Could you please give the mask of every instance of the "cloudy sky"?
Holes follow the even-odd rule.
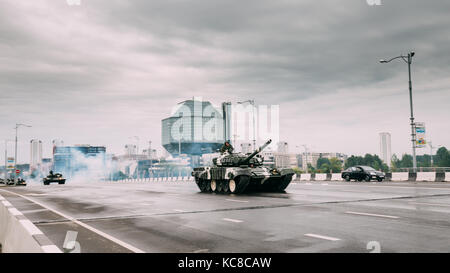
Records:
[[[44,144],[44,156],[51,156],[51,139],[62,139],[67,144],[106,145],[109,152],[120,154],[131,136],[139,136],[141,148],[149,140],[159,149],[161,141],[161,119],[167,117],[175,103],[198,95],[216,104],[226,101],[237,101],[255,98],[257,104],[276,104],[280,106],[280,136],[290,143],[291,151],[296,151],[295,145],[308,144],[312,150],[341,152],[351,154],[379,153],[378,132],[391,132],[393,153],[410,153],[410,139],[407,65],[400,60],[387,64],[379,64],[378,59],[392,57],[414,50],[416,54],[412,68],[415,118],[426,123],[428,136],[435,144],[450,147],[450,16],[450,0],[382,0],[382,6],[369,6],[365,0],[312,0],[308,1],[266,0],[227,1],[203,0],[119,0],[81,0],[81,5],[68,5],[66,0],[0,0],[0,140],[13,139],[15,122],[27,123],[34,127],[20,129],[19,162],[29,162],[29,139],[40,138]]]

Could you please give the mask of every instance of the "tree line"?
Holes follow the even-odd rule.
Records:
[[[315,167],[308,163],[308,173],[338,173],[347,168],[358,165],[365,165],[384,172],[395,171],[400,168],[413,168],[413,157],[409,154],[403,154],[401,158],[399,158],[394,154],[391,161],[391,168],[376,155],[366,154],[363,156],[357,156],[353,155],[347,158],[344,164],[339,158],[329,158],[320,157],[317,161],[317,166]],[[450,151],[444,147],[440,147],[437,151],[435,155],[433,155],[433,166],[431,166],[431,155],[420,155],[416,156],[417,163],[417,167],[450,167]],[[303,171],[298,168],[294,168],[295,173],[302,173]]]
[[[437,150],[436,155],[433,155],[433,166],[431,164],[431,156],[427,154],[423,155],[416,155],[417,167],[449,167],[450,167],[450,151],[446,147],[442,147]],[[393,170],[401,168],[413,168],[413,159],[412,155],[408,154],[403,154],[401,158],[398,158],[395,154],[392,156],[391,165]]]

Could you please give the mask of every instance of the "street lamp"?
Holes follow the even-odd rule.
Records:
[[[32,127],[32,126],[24,124],[16,123],[15,132],[15,149],[14,166],[14,170],[15,174],[14,183],[15,187],[17,184],[17,151],[18,133],[18,129],[20,126],[27,127]]]
[[[412,90],[411,72],[411,68],[412,58],[415,54],[415,52],[410,52],[406,55],[408,56],[401,55],[388,60],[381,59],[379,63],[388,63],[396,59],[400,58],[408,64],[409,86],[410,109],[410,120],[412,141],[413,161],[413,169],[415,173],[417,168],[416,153],[416,136],[414,119],[413,112]]]
[[[253,127],[253,150],[256,150],[256,133],[255,114],[255,104],[254,100],[245,100],[247,101],[237,102],[239,104],[250,103],[248,104],[252,105],[252,109]]]
[[[433,147],[432,142],[428,142],[430,149],[430,167],[433,167],[433,149],[442,147],[442,145],[434,146]]]
[[[14,140],[10,140],[6,139],[4,140],[5,142],[5,172],[4,177],[5,175],[5,182],[7,179],[7,146],[8,142],[12,142]]]

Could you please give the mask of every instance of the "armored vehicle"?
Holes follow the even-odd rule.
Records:
[[[237,194],[249,191],[283,192],[291,181],[294,174],[293,170],[289,168],[284,168],[280,169],[272,168],[263,165],[263,159],[259,154],[262,150],[270,144],[272,140],[268,140],[265,144],[260,147],[250,154],[245,155],[241,153],[225,153],[218,157],[213,159],[213,166],[209,166],[194,168],[192,174],[199,189],[203,192],[230,193]]]
[[[48,176],[43,178],[43,181],[44,185],[48,185],[51,183],[65,184],[66,179],[64,178],[63,178],[62,174],[58,173],[54,174],[51,170]]]
[[[5,180],[4,179],[0,179],[0,184],[11,185],[21,186],[25,186],[27,185],[26,181],[22,178],[18,177],[20,178],[17,178],[17,183],[15,183],[14,178],[10,178]]]

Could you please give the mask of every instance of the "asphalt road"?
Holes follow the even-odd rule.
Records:
[[[238,196],[200,193],[194,182],[89,182],[85,183],[60,185],[30,185],[26,187],[0,187],[0,193],[47,235],[58,247],[62,248],[67,231],[78,231],[77,240],[80,244],[81,252],[293,252],[368,252],[379,249],[383,252],[450,252],[450,183],[420,183],[404,182],[400,183],[348,182],[305,182],[291,183],[285,193],[257,193]]]

